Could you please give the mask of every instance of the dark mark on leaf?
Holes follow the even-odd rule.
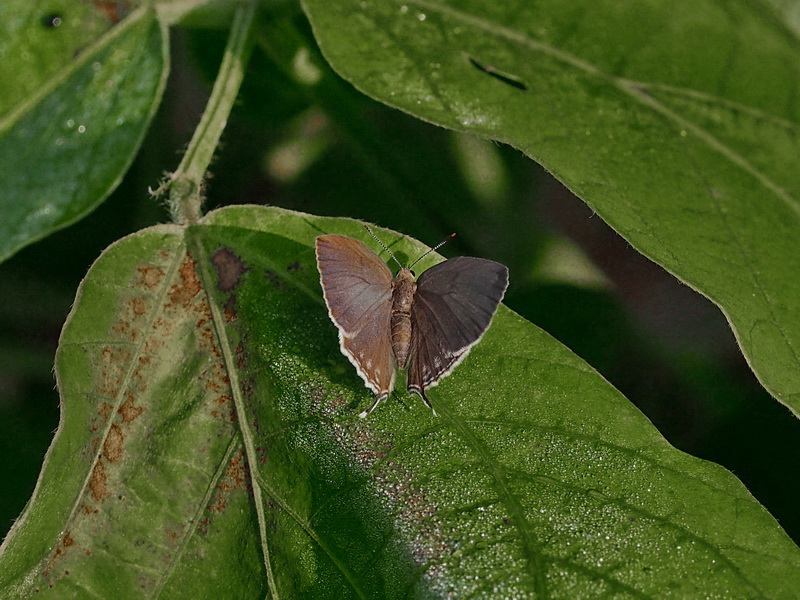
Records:
[[[274,287],[280,289],[284,287],[284,284],[280,277],[274,272],[268,269],[265,269],[264,274],[266,279],[272,283]]]
[[[42,25],[48,28],[54,29],[59,27],[63,22],[63,18],[61,14],[57,13],[51,13],[43,16],[41,20]]]
[[[490,65],[481,63],[469,56],[469,62],[476,68],[482,72],[493,77],[510,86],[521,91],[527,91],[528,87],[520,78],[512,74],[500,70]]]
[[[211,260],[217,271],[218,279],[217,288],[223,292],[231,292],[239,283],[242,275],[247,270],[241,258],[228,248],[222,248],[214,253]]]
[[[302,270],[302,265],[297,261],[294,262],[287,266],[287,271],[292,272],[296,272]]]

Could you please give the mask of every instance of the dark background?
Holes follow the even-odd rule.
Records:
[[[353,217],[401,231],[432,246],[454,230],[459,235],[441,250],[445,256],[464,254],[492,258],[509,266],[512,279],[505,303],[572,349],[637,405],[673,445],[690,454],[719,463],[735,473],[796,541],[800,543],[800,479],[794,475],[800,459],[800,421],[763,390],[748,367],[720,310],[638,253],[545,171],[514,149],[439,129],[367,99],[324,67],[301,15],[289,15],[280,26],[287,35],[262,37],[254,53],[247,78],[212,167],[207,189],[207,208],[240,203],[269,204],[322,215]],[[151,198],[146,190],[157,187],[165,169],[175,168],[204,107],[225,41],[225,32],[197,31],[174,34],[172,74],[165,97],[138,158],[120,186],[100,208],[77,224],[21,251],[0,267],[0,482],[0,536],[4,536],[32,493],[43,457],[58,423],[58,399],[52,368],[58,337],[81,279],[104,248],[126,234],[169,219],[162,201]],[[289,57],[295,58],[300,57],[321,69],[319,82],[312,86],[296,83]],[[295,40],[279,48],[270,39]]]

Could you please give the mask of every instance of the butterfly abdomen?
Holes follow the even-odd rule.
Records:
[[[411,342],[411,312],[416,286],[412,272],[408,269],[401,269],[398,273],[392,284],[391,336],[392,350],[399,369],[405,368],[409,353]]]

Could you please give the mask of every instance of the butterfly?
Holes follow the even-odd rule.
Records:
[[[364,243],[351,237],[330,234],[316,237],[316,255],[323,293],[330,317],[338,330],[341,351],[355,367],[366,386],[377,395],[370,408],[358,415],[363,418],[374,410],[393,391],[397,370],[408,368],[407,387],[433,410],[425,392],[453,371],[487,330],[508,285],[508,270],[504,265],[490,260],[468,257],[456,257],[429,268],[416,279],[411,267],[445,242],[433,248],[408,267],[403,267],[386,246],[367,228],[370,233],[401,267],[394,278],[386,263]]]

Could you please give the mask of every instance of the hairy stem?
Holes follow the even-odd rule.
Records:
[[[169,205],[173,221],[178,224],[189,225],[197,223],[201,216],[204,178],[239,90],[253,45],[255,25],[255,0],[240,3],[235,13],[223,59],[205,110],[179,166],[169,179],[156,193],[169,190]]]

